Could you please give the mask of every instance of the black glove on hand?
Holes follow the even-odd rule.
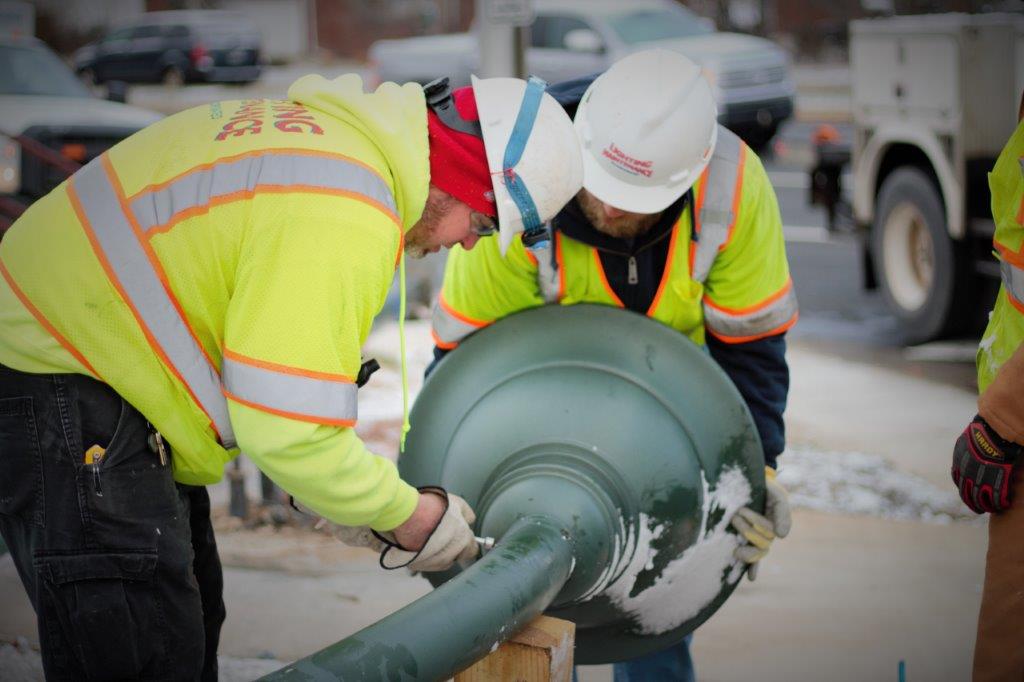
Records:
[[[976,513],[999,512],[1009,508],[1011,503],[1010,495],[1011,477],[1014,464],[1020,455],[1023,446],[1005,440],[980,416],[976,415],[957,440],[954,448],[951,475],[964,503]]]

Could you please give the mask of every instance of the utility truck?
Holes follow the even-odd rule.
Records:
[[[844,212],[833,210],[843,195],[837,166],[852,158],[852,220],[862,235],[866,287],[880,289],[889,308],[899,320],[904,342],[912,344],[975,330],[983,323],[998,285],[999,268],[991,249],[993,230],[987,175],[1016,126],[1018,107],[1024,87],[1024,15],[994,13],[909,16],[853,21],[850,26],[853,138],[846,151],[831,141],[819,145],[818,165],[812,170],[812,201],[828,205],[831,227]]]

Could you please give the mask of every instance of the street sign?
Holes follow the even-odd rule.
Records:
[[[534,16],[532,0],[484,0],[485,19],[488,23],[512,26],[528,26],[533,22]]]

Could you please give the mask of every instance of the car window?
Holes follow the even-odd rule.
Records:
[[[682,7],[674,7],[670,9],[645,9],[622,13],[608,18],[608,23],[614,32],[627,44],[632,44],[710,34],[714,32],[712,28],[703,23],[696,15]]]
[[[144,25],[135,28],[132,33],[132,39],[138,39],[151,38],[160,36],[161,32],[161,27],[153,25]]]
[[[31,46],[0,45],[0,95],[28,95],[78,97],[91,97],[91,94],[72,72],[55,54],[44,48]]]
[[[594,30],[587,22],[577,17],[565,15],[538,15],[531,27],[531,45],[535,47],[557,49],[565,49],[565,36],[571,31],[579,29]]]
[[[131,37],[133,29],[131,28],[122,28],[109,34],[104,38],[104,42],[109,42],[128,39]]]
[[[169,38],[186,38],[189,34],[188,27],[183,25],[170,25],[162,27],[162,35]]]

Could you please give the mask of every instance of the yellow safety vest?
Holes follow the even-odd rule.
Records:
[[[703,344],[706,330],[727,343],[740,343],[779,334],[790,328],[798,320],[797,304],[788,269],[780,216],[775,196],[758,157],[729,130],[720,127],[717,146],[708,167],[694,187],[695,208],[686,207],[672,230],[668,256],[659,288],[646,314],[683,333],[696,343]],[[439,347],[453,349],[465,336],[513,312],[538,305],[592,303],[624,307],[605,278],[598,250],[556,231],[549,247],[530,251],[516,240],[503,260],[492,240],[483,240],[470,252],[454,248],[448,259],[443,287],[433,314],[433,336]],[[691,232],[691,210],[696,213]]]
[[[185,111],[142,130],[93,161],[25,213],[0,244],[0,362],[25,371],[53,370],[88,373],[111,386],[150,420],[172,444],[175,479],[193,485],[215,482],[239,446],[313,508],[337,519],[384,525],[411,511],[415,493],[380,462],[361,462],[368,455],[350,430],[357,420],[356,376],[361,363],[360,348],[387,295],[405,232],[421,215],[428,188],[425,104],[420,88],[391,86],[365,96],[356,77],[329,82],[317,77],[300,80],[290,91],[291,100],[249,100],[218,102]],[[23,325],[5,323],[18,315],[32,318],[64,350],[64,362],[53,348],[35,351]],[[319,481],[348,456],[346,480]],[[359,496],[366,497],[348,510],[329,499]],[[313,441],[333,442],[335,447],[310,455]],[[351,469],[371,472],[362,481]],[[388,485],[378,485],[374,475],[387,477]],[[305,434],[289,441],[281,433]]]
[[[996,226],[994,245],[1000,264],[1002,282],[993,312],[980,344],[977,356],[979,391],[983,392],[993,380],[1002,364],[1010,358],[1024,339],[1024,122],[1021,122],[1002,151],[989,177],[992,215]]]

